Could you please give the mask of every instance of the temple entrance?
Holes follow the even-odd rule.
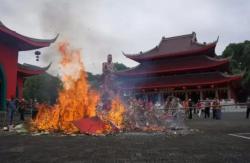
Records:
[[[3,67],[2,66],[1,64],[0,66],[0,110],[4,110],[6,106],[6,80]]]

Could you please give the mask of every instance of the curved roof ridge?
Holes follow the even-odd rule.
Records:
[[[50,67],[52,64],[52,62],[49,62],[51,63],[44,67],[41,67],[25,63],[22,64],[18,63],[18,68],[20,68],[24,70],[39,71],[47,71]]]
[[[242,73],[236,74],[231,74],[220,72],[222,76],[227,77],[231,77],[229,78],[234,77],[243,77],[245,73],[245,71],[240,72]]]
[[[187,37],[192,36],[192,37],[195,36],[196,38],[196,34],[197,33],[193,32],[190,34],[186,34],[178,36],[168,37],[166,39],[164,35],[161,40],[158,44],[158,45],[151,49],[145,51],[141,51],[138,53],[131,54],[127,54],[123,52],[122,51],[123,55],[127,56],[131,56],[136,55],[136,56],[141,55],[145,53],[147,53],[159,48],[162,42],[166,40],[169,40],[177,38]]]
[[[127,54],[123,53],[125,56],[136,61],[140,62],[140,60],[146,60],[154,58],[154,59],[158,59],[163,57],[167,57],[182,56],[186,54],[195,53],[199,53],[199,52],[208,50],[212,48],[215,48],[218,41],[218,37],[216,41],[210,43],[202,44],[198,42],[197,43],[196,32],[191,32],[193,33],[179,36],[170,37],[168,38],[162,37],[162,38],[159,44],[153,48],[147,51],[134,54]]]
[[[34,46],[39,46],[43,47],[48,46],[52,43],[56,41],[56,40],[59,36],[59,34],[57,34],[54,38],[50,39],[39,39],[26,36],[16,32],[17,31],[12,30],[4,25],[0,20],[0,30],[12,36],[12,37],[16,37],[17,38]],[[39,43],[44,43],[47,45],[39,45]]]
[[[188,37],[192,36],[190,37],[196,36],[196,34],[197,33],[193,32],[190,34],[185,34],[181,35],[177,36],[179,35],[165,38],[165,36],[162,37],[162,40],[169,40],[179,38]]]
[[[197,41],[193,42],[195,44],[201,46],[211,45],[216,44],[218,43],[219,35],[216,40],[212,42],[206,43],[207,42],[201,43]]]
[[[126,53],[122,51],[122,54],[125,56],[138,56],[142,55],[146,53],[152,52],[154,50],[158,50],[159,47],[161,42],[159,44],[151,49],[144,51],[140,51],[139,53],[127,54]]]
[[[212,57],[205,55],[204,56],[208,59],[214,61],[228,61],[233,57],[229,56],[231,57],[222,58],[218,58]]]

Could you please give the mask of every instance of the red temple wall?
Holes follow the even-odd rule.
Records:
[[[4,70],[6,79],[6,98],[10,98],[11,96],[15,96],[16,94],[17,75],[17,68],[18,54],[18,50],[7,46],[3,44],[0,43],[0,64],[3,65]]]

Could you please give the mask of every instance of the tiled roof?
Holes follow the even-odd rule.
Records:
[[[1,22],[0,23],[0,42],[2,42],[10,45],[15,47],[20,51],[31,50],[40,48],[47,47],[52,43],[55,42],[58,36],[58,34],[55,38],[47,40],[45,39],[38,39],[32,38],[25,36],[22,35],[8,28]]]
[[[51,65],[50,63],[48,66],[44,67],[40,67],[24,63],[25,64],[19,64],[18,62],[18,73],[25,77],[29,76],[42,74],[46,72],[49,68]]]
[[[119,85],[120,89],[135,89],[133,90],[140,89],[149,89],[168,88],[183,87],[196,86],[213,85],[220,84],[224,84],[228,82],[240,80],[242,76],[240,75],[226,75],[222,73],[218,72],[209,72],[207,73],[199,73],[191,74],[173,75],[160,77],[142,78],[137,78],[124,80],[120,86]]]
[[[185,72],[200,71],[207,69],[210,70],[215,70],[220,69],[220,67],[227,71],[228,67],[229,59],[227,58],[223,59],[219,59],[213,58],[203,55],[199,56],[191,56],[179,58],[172,58],[163,60],[147,62],[144,62],[135,67],[128,70],[118,72],[115,74],[122,76],[144,75],[165,74],[173,74]]]
[[[163,58],[170,57],[187,55],[190,53],[196,53],[206,51],[210,49],[214,50],[215,47],[218,40],[218,39],[215,41],[211,43],[204,43],[202,44],[197,42],[197,40],[195,32],[193,32],[193,33],[185,35],[178,36],[167,38],[163,37],[159,44],[159,45],[148,51],[144,52],[140,52],[136,54],[126,54],[124,53],[125,56],[136,61],[151,59],[156,58]]]

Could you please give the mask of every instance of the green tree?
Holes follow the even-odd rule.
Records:
[[[120,63],[116,62],[115,64],[114,62],[114,68],[116,71],[120,71],[125,70],[130,68],[128,67],[122,63]]]
[[[232,43],[227,46],[223,52],[222,57],[231,57],[230,63],[230,67],[231,71],[233,74],[237,74],[241,72],[245,72],[241,85],[243,90],[241,90],[245,95],[246,93],[250,94],[250,53],[250,41],[245,41],[241,43]]]
[[[26,79],[24,85],[23,94],[25,99],[28,100],[32,99],[32,100],[36,99],[38,102],[45,103],[53,104],[55,103],[58,96],[58,92],[61,87],[61,82],[59,78],[46,73],[47,74],[43,74],[35,76],[30,77]]]
[[[91,88],[98,90],[100,89],[101,81],[101,76],[102,75],[98,74],[95,75],[90,72],[87,72],[88,78],[88,80],[90,84]]]

